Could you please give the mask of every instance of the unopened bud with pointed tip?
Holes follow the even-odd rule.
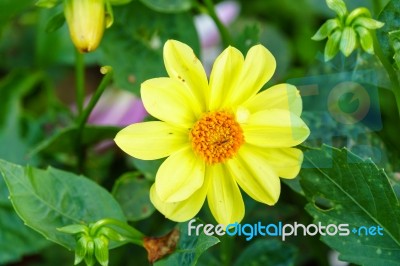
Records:
[[[99,45],[103,35],[106,25],[105,18],[106,14],[105,9],[105,0],[65,0],[64,5],[65,3],[64,9],[65,17],[68,25],[71,38],[77,49],[81,52],[90,52],[95,50]]]

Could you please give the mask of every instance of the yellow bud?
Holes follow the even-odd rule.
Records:
[[[90,52],[95,50],[98,46],[102,38],[105,27],[105,0],[65,0],[64,5],[65,3],[64,11],[70,34],[72,40],[77,49],[81,52]]]

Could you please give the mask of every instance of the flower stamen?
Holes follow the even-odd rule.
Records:
[[[239,124],[235,119],[234,115],[228,112],[222,111],[218,111],[216,112],[211,112],[206,114],[195,123],[190,133],[190,137],[194,151],[204,159],[209,164],[221,163],[233,157],[244,142],[244,138],[242,129]]]

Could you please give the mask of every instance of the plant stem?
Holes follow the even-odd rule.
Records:
[[[143,246],[143,241],[144,235],[139,231],[133,227],[124,222],[110,218],[106,218],[98,221],[91,227],[90,231],[90,235],[94,236],[101,228],[107,225],[113,225],[120,229],[124,230],[127,234],[128,235],[123,234],[124,237],[130,240],[133,244],[137,244],[138,245]]]
[[[87,106],[84,110],[82,114],[80,116],[78,122],[78,130],[81,132],[95,106],[103,93],[105,89],[111,80],[113,75],[113,71],[111,70],[110,69],[102,79],[101,82],[93,95],[90,100]]]
[[[232,40],[230,35],[227,29],[218,17],[217,13],[216,13],[214,4],[212,0],[204,0],[205,5],[210,16],[216,24],[217,27],[220,33],[224,47],[227,47],[232,44]]]
[[[75,55],[76,59],[75,63],[76,87],[76,102],[78,114],[78,118],[80,116],[83,110],[84,99],[85,91],[85,71],[84,58],[84,54],[80,53],[76,48],[75,51]]]
[[[91,98],[87,107],[83,110],[78,118],[77,124],[76,146],[78,158],[78,172],[83,172],[84,168],[84,162],[85,156],[84,149],[82,146],[82,141],[83,131],[86,123],[93,109],[103,93],[105,89],[111,80],[113,75],[113,72],[111,68],[107,68],[107,71],[101,82],[95,92]]]
[[[375,33],[372,33],[374,49],[375,53],[381,62],[385,69],[389,77],[392,86],[391,87],[392,90],[396,101],[397,109],[399,117],[400,117],[400,85],[398,77],[396,72],[389,61],[386,58],[379,44]]]

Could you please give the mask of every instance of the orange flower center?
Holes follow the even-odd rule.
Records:
[[[209,164],[221,163],[234,156],[244,141],[243,131],[239,124],[235,119],[234,115],[228,112],[220,111],[212,112],[206,114],[196,122],[190,133],[190,137],[192,142],[192,146],[195,152],[203,158]]]

